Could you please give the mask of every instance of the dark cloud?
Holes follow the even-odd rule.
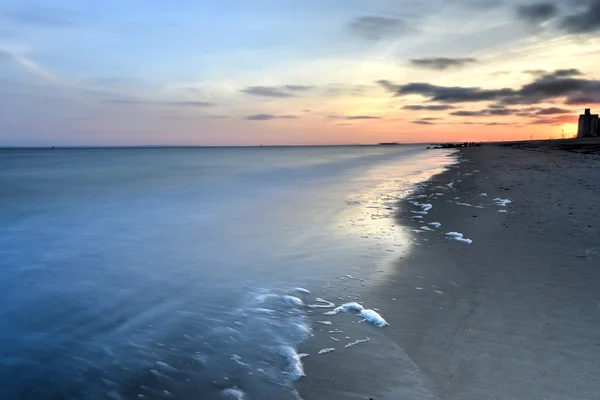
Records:
[[[462,111],[458,111],[450,113],[450,115],[456,116],[469,117],[474,117],[485,116],[489,115],[486,112],[482,111],[468,111],[460,110]]]
[[[285,87],[287,90],[300,92],[307,91],[314,89],[314,86],[304,85],[285,85]]]
[[[535,119],[529,122],[530,125],[548,125],[557,126],[562,125],[566,123],[576,123],[578,115],[564,115],[559,115],[552,117],[546,117]]]
[[[422,120],[423,119],[419,120],[415,120],[410,122],[414,124],[427,125],[435,125],[435,123],[426,120]]]
[[[424,117],[419,119],[422,121],[432,121],[439,120],[439,118],[435,117]]]
[[[350,120],[366,120],[379,119],[382,117],[374,116],[360,115],[358,116],[351,116],[345,117],[345,119]]]
[[[350,31],[354,34],[364,39],[371,40],[380,40],[388,38],[394,38],[406,34],[409,30],[405,21],[399,18],[375,16],[363,16],[355,19],[349,24]]]
[[[586,7],[573,14],[567,16],[562,19],[560,26],[568,32],[577,34],[584,33],[588,33],[600,31],[600,0],[592,0]]]
[[[600,99],[600,84],[600,80],[584,79],[576,76],[582,74],[577,70],[571,69],[569,70],[559,70],[538,76],[530,83],[524,85],[519,89],[506,88],[496,89],[485,89],[478,87],[452,87],[438,86],[427,83],[410,83],[402,85],[398,85],[386,80],[377,81],[380,85],[396,96],[402,96],[416,94],[426,97],[428,101],[442,103],[461,103],[490,101],[502,105],[534,104],[559,98],[566,98],[566,104],[577,104],[584,99]],[[498,115],[503,115],[500,111]]]
[[[158,101],[146,100],[130,98],[109,98],[104,100],[105,103],[124,105],[151,105],[162,106],[185,107],[196,107],[203,108],[215,106],[217,104],[203,101]]]
[[[555,107],[551,107],[549,108],[544,108],[539,110],[534,114],[539,115],[545,115],[564,114],[571,113],[571,111],[566,109]]]
[[[560,69],[543,75],[547,78],[556,78],[567,77],[582,76],[583,74],[582,72],[576,69]]]
[[[437,70],[445,70],[449,68],[459,68],[471,64],[479,62],[474,58],[452,58],[437,57],[433,58],[411,59],[410,62],[413,66]]]
[[[49,28],[61,28],[78,26],[80,22],[78,14],[72,10],[64,8],[59,8],[39,6],[33,7],[22,7],[11,9],[0,10],[0,18],[9,23],[42,27]]]
[[[480,101],[491,101],[515,95],[514,89],[485,90],[477,87],[446,87],[433,85],[426,83],[411,83],[404,85],[396,85],[386,80],[381,80],[377,82],[386,89],[398,96],[402,96],[412,94],[419,94],[426,97],[431,101],[446,103],[477,102]]]
[[[265,121],[279,119],[295,119],[298,117],[291,115],[283,115],[279,116],[270,114],[254,114],[256,115],[252,115],[245,117],[246,120],[255,121]]]
[[[261,86],[251,86],[240,90],[240,91],[247,94],[255,96],[277,98],[288,98],[295,97],[295,95],[291,93],[283,91],[283,90],[277,87]]]
[[[569,77],[580,76],[584,74],[577,69],[560,69],[550,72],[543,70],[526,70],[522,72],[532,75],[537,78],[545,77],[546,78],[558,78]]]
[[[586,94],[574,95],[570,97],[565,101],[565,105],[583,105],[596,104],[600,104],[600,93],[596,92],[598,93]]]
[[[443,111],[451,109],[453,109],[456,107],[449,105],[407,105],[402,107],[402,109],[416,111]]]
[[[554,123],[554,120],[550,119],[540,119],[530,122],[531,125],[550,125]]]
[[[495,106],[497,107],[490,107],[486,109],[474,111],[469,111],[463,110],[450,113],[450,115],[456,116],[469,117],[476,117],[499,116],[503,116],[516,115],[521,111],[517,109],[512,109],[501,107]]]
[[[513,115],[515,112],[515,110],[502,108],[492,108],[484,111],[487,111],[488,115],[499,116],[504,116]]]
[[[537,3],[524,5],[518,5],[516,9],[516,13],[519,18],[526,21],[536,24],[544,22],[553,18],[558,15],[558,9],[555,4],[547,2],[541,2]]]

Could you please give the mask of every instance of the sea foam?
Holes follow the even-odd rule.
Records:
[[[465,239],[463,234],[458,232],[449,232],[445,234],[452,239],[453,239],[460,242],[470,244],[473,242],[471,239],[466,238]]]
[[[387,325],[389,325],[385,319],[378,313],[376,311],[369,309],[367,309],[362,311],[359,315],[363,318],[363,320],[374,324],[375,325],[379,327],[383,327]]]
[[[509,204],[513,202],[512,201],[508,199],[495,198],[493,201],[494,201],[496,205],[500,206],[505,207]]]
[[[228,388],[223,390],[222,390],[220,394],[220,397],[227,400],[244,400],[247,398],[244,392],[237,388]]]
[[[373,310],[369,309],[365,309],[361,304],[354,302],[350,302],[342,305],[338,307],[331,311],[325,313],[325,315],[335,315],[341,312],[355,311],[359,313],[359,316],[363,318],[363,321],[369,322],[379,327],[383,327],[389,325],[385,319],[377,312]]]
[[[303,377],[306,376],[304,370],[303,364],[301,360],[301,357],[292,346],[281,346],[280,350],[280,354],[286,359],[287,365],[287,371],[290,376],[293,380],[298,380]]]
[[[320,355],[329,353],[335,351],[335,348],[326,348],[321,350],[317,353]]]
[[[349,348],[354,346],[358,344],[367,342],[371,339],[367,337],[368,338],[363,339],[359,339],[345,345],[344,348]]]

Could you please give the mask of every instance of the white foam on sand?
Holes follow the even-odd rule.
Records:
[[[324,315],[330,316],[335,315],[341,312],[355,311],[360,312],[364,310],[364,307],[358,303],[354,302],[350,302],[341,305],[334,309],[334,310],[324,313]]]
[[[423,216],[419,215],[417,216],[411,216],[410,219],[423,219]]]
[[[301,360],[301,357],[292,346],[281,346],[280,350],[280,354],[286,359],[287,363],[287,371],[290,377],[294,380],[298,380],[303,377],[306,376],[304,370],[303,364]]]
[[[331,308],[335,307],[335,304],[332,302],[325,300],[321,298],[317,297],[315,300],[315,302],[322,303],[324,304],[316,304],[308,305],[309,308]]]
[[[360,315],[363,319],[365,321],[372,323],[377,326],[379,327],[383,327],[387,325],[389,325],[385,319],[378,313],[375,311],[370,309],[366,309],[361,312]]]
[[[318,321],[316,322],[324,325],[332,325],[332,322],[330,321]]]
[[[335,351],[335,348],[326,348],[321,350],[317,353],[320,355],[329,353]]]
[[[500,206],[505,207],[509,204],[513,202],[512,201],[508,199],[507,199],[496,198],[492,200],[494,201],[496,205]]]
[[[420,204],[420,208],[421,207],[423,211],[429,211],[434,207],[430,204]]]
[[[281,298],[284,303],[290,304],[296,306],[303,306],[304,304],[304,302],[300,299],[298,297],[287,295],[286,295]]]
[[[487,193],[481,193],[480,196],[487,197],[488,196]]]
[[[331,311],[325,313],[325,315],[335,315],[341,312],[355,311],[359,313],[359,316],[363,318],[364,321],[369,322],[379,327],[383,327],[390,324],[384,319],[381,315],[375,311],[370,309],[365,309],[361,304],[354,302],[350,302],[342,305],[338,307]]]
[[[308,290],[300,287],[298,287],[294,289],[297,293],[306,294],[310,294],[312,293]]]
[[[425,215],[429,214],[428,213],[427,211],[413,211],[415,210],[411,211],[411,213]]]
[[[458,202],[456,204],[461,206],[472,207],[474,206],[468,203]]]
[[[466,238],[465,239],[463,234],[458,232],[449,232],[445,234],[452,239],[460,242],[470,244],[473,242],[471,239]]]
[[[439,228],[443,225],[441,223],[437,222],[432,222],[428,223],[429,226],[433,226],[435,228]]]
[[[498,211],[498,212],[503,213],[507,213],[507,210],[503,209],[499,210]]]
[[[359,339],[350,343],[346,344],[344,347],[344,348],[348,348],[356,345],[362,343],[368,342],[371,339],[367,337],[368,338],[363,339]]]

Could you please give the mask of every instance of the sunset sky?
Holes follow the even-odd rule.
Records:
[[[600,0],[558,0],[542,2],[519,0],[172,0],[38,1],[0,0],[0,146],[61,145],[202,145],[317,144],[502,140],[557,137],[576,132],[575,121],[586,105],[600,112]]]

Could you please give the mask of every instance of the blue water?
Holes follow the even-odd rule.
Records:
[[[428,152],[419,146],[360,146],[346,147],[0,150],[0,399],[194,399],[235,398],[238,388],[249,398],[294,398],[293,382],[298,378],[291,353],[310,336],[305,307],[287,301],[295,286],[321,291],[332,278],[376,264],[389,264],[388,245],[408,242],[400,227],[393,227],[393,217],[398,199],[450,162],[449,152]],[[378,233],[377,241],[361,240],[370,229]]]

